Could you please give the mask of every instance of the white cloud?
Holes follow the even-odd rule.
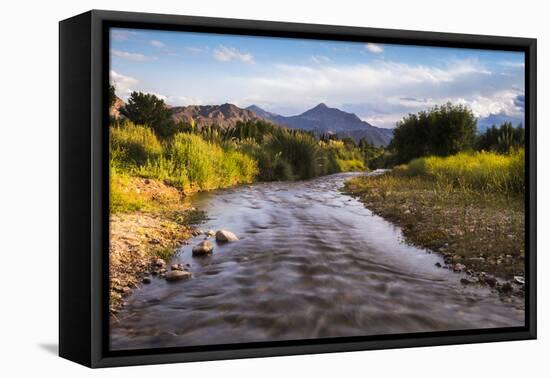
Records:
[[[198,105],[202,105],[206,103],[201,99],[197,97],[179,96],[166,96],[165,99],[166,103],[172,106],[181,106]]]
[[[365,46],[365,47],[369,52],[373,53],[378,54],[383,52],[383,48],[380,45],[372,43],[367,43]]]
[[[231,97],[236,98],[249,99],[248,104],[253,103],[267,104],[273,103],[274,99],[284,99],[284,104],[267,109],[286,115],[297,114],[319,103],[321,99],[331,105],[355,113],[361,118],[375,125],[386,127],[392,127],[405,115],[449,102],[468,104],[477,116],[502,110],[510,113],[518,110],[514,105],[514,99],[522,90],[512,89],[515,82],[500,79],[478,61],[465,59],[452,61],[443,66],[435,66],[408,64],[391,62],[378,62],[374,64],[336,65],[298,65],[276,64],[269,74],[226,78],[222,80],[225,86],[231,88]],[[502,92],[505,88],[511,91]]]
[[[132,77],[121,74],[112,70],[110,72],[110,81],[112,85],[114,85],[117,95],[126,100],[139,82],[138,80]]]
[[[149,56],[139,53],[134,53],[113,49],[111,49],[111,54],[114,56],[133,61],[140,61],[138,62],[146,61],[157,60],[158,58],[154,56]]]
[[[221,46],[213,50],[213,55],[215,59],[222,62],[239,61],[247,63],[254,63],[254,59],[252,54],[248,53],[244,53],[233,47]]]
[[[479,95],[469,99],[456,99],[456,103],[462,103],[469,106],[477,117],[487,117],[492,114],[505,114],[511,116],[518,116],[522,115],[524,111],[523,108],[518,106],[516,100],[519,93],[513,90],[504,90],[493,93],[491,96],[485,96]]]
[[[157,40],[156,40],[151,40],[150,43],[152,46],[159,48],[163,48],[167,46],[162,42]]]

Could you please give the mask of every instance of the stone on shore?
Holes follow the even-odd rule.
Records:
[[[216,241],[221,242],[230,242],[237,241],[239,240],[237,236],[233,233],[229,231],[225,230],[218,230],[215,235],[216,237]]]
[[[453,265],[453,271],[458,272],[462,272],[466,268],[465,265],[464,265],[460,263],[457,263]]]
[[[170,282],[182,280],[191,278],[192,274],[189,272],[177,270],[173,270],[171,271],[166,273],[165,276],[166,281],[170,281]]]
[[[208,240],[204,240],[200,242],[200,243],[193,247],[192,252],[193,256],[207,255],[208,254],[212,253],[213,249],[214,248],[212,243]]]
[[[164,259],[158,258],[154,261],[154,265],[158,267],[164,267],[166,264],[167,263],[163,260]]]

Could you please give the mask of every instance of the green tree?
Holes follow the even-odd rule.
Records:
[[[416,114],[411,114],[399,122],[394,130],[394,136],[389,147],[396,152],[397,163],[405,163],[415,158],[428,155],[448,156],[473,147],[475,141],[477,122],[471,110],[465,106],[448,103],[442,106],[437,106],[427,111],[423,111]]]
[[[120,109],[121,113],[137,125],[144,125],[151,128],[160,138],[167,138],[172,136],[180,129],[172,117],[171,111],[166,105],[163,100],[152,94],[137,92],[132,92],[127,104]]]
[[[510,122],[505,122],[498,127],[494,125],[490,127],[478,137],[476,144],[478,150],[492,151],[503,154],[508,153],[510,150],[524,147],[525,141],[525,134],[524,129],[521,124],[517,127],[513,127]]]

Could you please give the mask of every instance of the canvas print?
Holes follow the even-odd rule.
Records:
[[[525,323],[525,57],[523,52],[169,31],[110,28],[109,136],[110,150],[109,344],[112,351],[331,338],[522,327]]]

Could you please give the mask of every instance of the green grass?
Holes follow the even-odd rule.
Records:
[[[425,157],[412,160],[408,165],[399,166],[393,169],[394,174],[414,177],[415,176],[430,178],[442,187],[449,186],[463,190],[470,191],[496,192],[506,194],[524,194],[525,158],[524,150],[520,149],[505,155],[482,151],[469,153],[465,152],[447,157]]]
[[[247,123],[229,130],[217,129],[193,130],[176,134],[171,138],[160,141],[150,128],[123,121],[112,127],[110,135],[111,149],[110,163],[111,169],[111,212],[122,212],[154,210],[164,204],[156,202],[157,197],[145,196],[136,185],[140,185],[134,178],[151,179],[172,186],[186,193],[211,190],[260,181],[307,179],[333,173],[351,171],[366,171],[362,151],[354,145],[338,140],[319,141],[310,133],[282,128],[262,123]],[[158,187],[159,192],[169,193],[165,187]]]
[[[131,196],[116,191],[116,186],[122,183],[124,175],[155,179],[167,182],[186,192],[191,192],[216,189],[254,181],[258,173],[257,163],[254,159],[238,151],[225,150],[217,144],[208,142],[198,135],[186,133],[178,133],[171,139],[161,144],[151,130],[146,127],[133,125],[129,123],[111,129],[111,165],[119,176],[112,184],[115,191],[114,200],[132,204],[136,208],[144,207],[141,202],[132,200]]]
[[[120,126],[111,127],[110,137],[111,145],[111,153],[116,157],[118,162],[124,162],[124,165],[133,164],[138,165],[146,163],[149,160],[154,160],[163,154],[163,147],[150,127],[135,125],[129,122]]]
[[[110,207],[111,213],[129,212],[149,209],[152,204],[145,200],[134,190],[129,190],[130,184],[130,177],[121,173],[114,169],[111,169],[110,186]]]

